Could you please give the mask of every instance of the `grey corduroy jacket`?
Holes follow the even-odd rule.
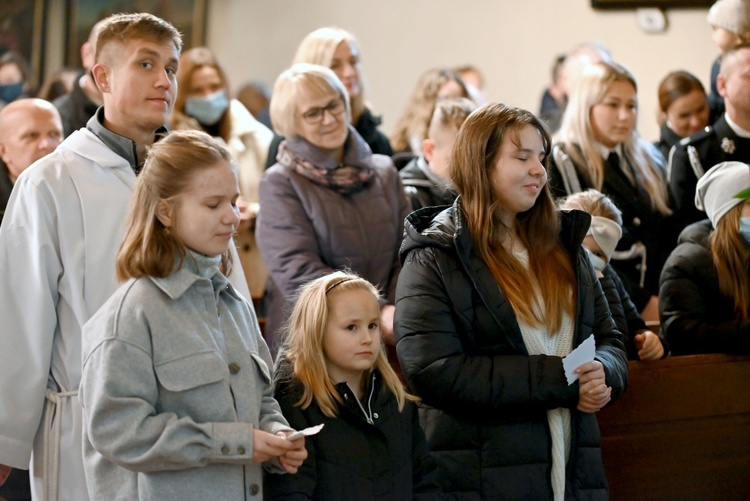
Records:
[[[215,260],[189,254],[180,270],[165,278],[138,278],[125,282],[83,328],[83,373],[79,396],[84,408],[84,460],[87,484],[91,499],[262,499],[262,466],[252,463],[253,429],[258,428],[272,433],[290,429],[273,395],[272,361],[267,347],[260,334],[254,311],[219,271]]]

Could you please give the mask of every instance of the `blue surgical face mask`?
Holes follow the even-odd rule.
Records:
[[[587,249],[583,248],[585,249],[594,268],[598,271],[603,272],[606,265],[606,263],[601,257],[597,256]]]
[[[750,245],[750,217],[741,217],[739,224],[739,233],[743,238],[746,244]]]
[[[24,81],[22,80],[16,83],[0,85],[0,100],[6,103],[10,103],[20,97],[23,93]]]
[[[194,118],[201,124],[205,126],[210,126],[216,124],[221,118],[229,106],[229,101],[225,90],[221,90],[207,96],[201,97],[187,97],[185,103],[185,113]]]

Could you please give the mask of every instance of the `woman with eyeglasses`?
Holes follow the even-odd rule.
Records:
[[[401,240],[403,221],[410,208],[398,175],[389,157],[373,153],[350,123],[349,96],[345,87],[332,70],[323,66],[299,63],[281,74],[276,81],[270,105],[271,118],[276,132],[286,138],[280,145],[277,163],[266,172],[260,184],[260,208],[256,232],[262,256],[270,271],[266,339],[273,353],[278,345],[277,334],[286,318],[287,308],[300,286],[313,279],[339,269],[349,269],[381,288],[385,299],[381,304],[381,326],[385,342],[393,344],[393,304],[397,277],[400,267],[397,254]]]

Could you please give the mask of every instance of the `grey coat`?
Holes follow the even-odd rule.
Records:
[[[373,155],[358,135],[349,140],[347,147],[358,149],[356,155],[360,162],[369,164],[373,170],[373,175],[366,189],[350,195],[342,195],[332,189],[315,183],[298,173],[291,167],[278,163],[266,172],[260,184],[260,209],[256,232],[257,243],[271,276],[268,291],[270,302],[265,333],[270,346],[277,342],[277,331],[285,319],[284,309],[294,297],[299,287],[309,281],[337,269],[348,268],[382,289],[387,303],[393,304],[399,267],[398,252],[403,232],[403,222],[410,210],[398,173],[389,158],[381,155]]]
[[[92,499],[262,499],[262,467],[251,462],[255,427],[272,433],[290,429],[273,395],[272,364],[269,351],[261,337],[254,312],[219,271],[214,259],[189,255],[181,269],[166,278],[138,278],[125,282],[83,328],[83,372],[79,395],[84,409],[84,463],[88,488]]]

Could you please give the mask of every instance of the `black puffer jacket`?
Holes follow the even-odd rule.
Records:
[[[666,263],[662,273],[659,301],[661,324],[671,347],[673,355],[707,353],[750,353],[750,320],[739,320],[735,314],[733,300],[722,293],[719,286],[718,275],[709,248],[709,238],[712,228],[710,221],[704,220],[688,226],[681,233],[678,247],[674,250]]]
[[[296,405],[302,395],[302,385],[296,380],[277,384],[275,395],[291,426],[298,430],[324,423],[324,428],[316,435],[306,438],[308,457],[295,475],[266,474],[264,486],[264,499],[295,500],[309,499],[331,501],[407,500],[412,499],[425,501],[443,499],[437,480],[436,466],[428,451],[423,432],[419,425],[416,404],[408,401],[403,411],[399,412],[395,396],[380,382],[380,373],[375,372],[365,393],[365,402],[361,408],[356,397],[345,382],[336,386],[345,403],[339,406],[339,416],[335,418],[327,417],[314,402],[304,410]]]
[[[617,328],[623,335],[629,360],[639,360],[638,351],[635,344],[635,335],[650,330],[638,312],[617,273],[608,263],[604,268],[600,282],[609,306],[611,314]],[[665,351],[663,357],[669,356],[669,346],[661,333],[657,334]]]
[[[407,218],[405,239],[400,250],[404,267],[398,283],[395,320],[398,355],[410,385],[426,404],[421,417],[429,445],[442,469],[441,480],[444,491],[462,499],[551,499],[551,442],[546,410],[563,406],[572,410],[572,443],[566,474],[566,499],[608,499],[608,489],[601,458],[600,436],[596,415],[577,412],[579,385],[566,383],[561,357],[528,355],[513,309],[484,263],[473,253],[459,198],[452,207],[438,213],[434,207],[414,212]],[[627,383],[627,361],[621,334],[616,330],[599,283],[580,244],[589,226],[590,216],[577,210],[564,214],[562,238],[574,261],[579,282],[574,343],[576,347],[593,332],[597,343],[596,358],[603,363],[613,398],[623,393]]]

